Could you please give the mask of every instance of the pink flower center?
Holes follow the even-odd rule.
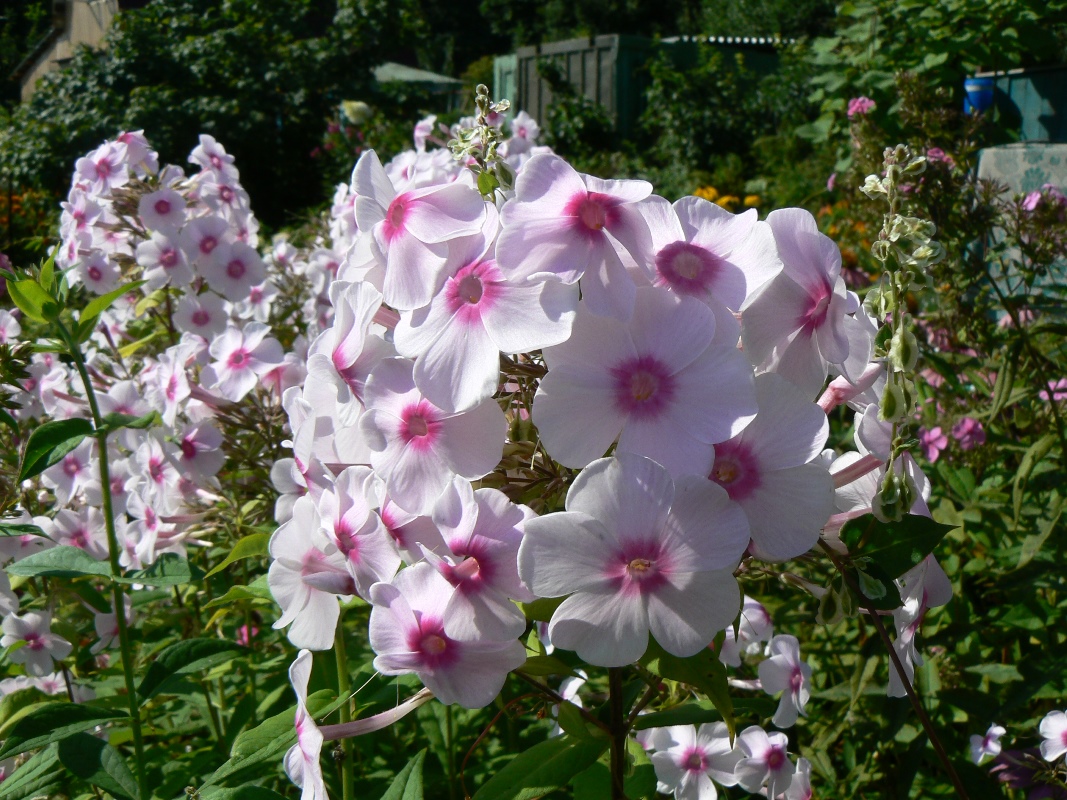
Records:
[[[410,201],[408,193],[398,195],[390,204],[383,222],[383,232],[386,240],[390,242],[398,236],[404,233],[404,224],[410,209]]]
[[[157,483],[163,483],[163,459],[159,457],[153,457],[149,463],[149,474],[153,481]]]
[[[673,242],[658,252],[655,258],[655,264],[659,277],[656,285],[666,286],[682,295],[701,295],[707,292],[721,269],[721,260],[705,249],[686,242]]]
[[[454,663],[460,655],[460,645],[445,635],[442,623],[435,619],[423,616],[419,623],[419,627],[410,631],[408,641],[410,650],[421,654],[425,666],[431,669],[446,667]]]
[[[652,356],[642,356],[622,362],[609,371],[614,379],[615,401],[616,408],[623,413],[640,418],[650,418],[660,414],[674,395],[675,383],[666,366]]]
[[[243,349],[235,350],[228,358],[227,363],[230,368],[240,369],[245,367],[249,359],[248,360],[249,352]]]
[[[171,209],[171,203],[165,199],[160,199],[155,202],[154,207],[155,212],[160,215],[166,215],[170,213]]]
[[[184,459],[191,460],[197,456],[198,450],[193,440],[186,438],[182,440],[180,446]]]
[[[108,178],[112,172],[112,166],[105,158],[95,163],[95,170],[98,177],[102,179]]]
[[[82,470],[82,464],[74,455],[68,455],[63,460],[63,472],[69,477],[73,478]]]
[[[564,216],[572,218],[574,229],[590,238],[599,238],[604,228],[612,226],[617,218],[616,207],[620,202],[609,195],[595,192],[588,192],[576,195],[565,205],[563,212]]]
[[[761,484],[759,464],[756,458],[747,447],[740,442],[732,440],[715,446],[715,462],[709,478],[724,488],[731,500],[740,501],[752,494]]]
[[[202,309],[201,309],[194,312],[191,317],[191,320],[194,325],[201,327],[208,325],[210,322],[210,316],[208,312]]]
[[[27,644],[24,646],[33,651],[39,651],[45,649],[45,644],[39,633],[33,632],[29,632],[23,637]]]
[[[608,576],[618,581],[620,592],[629,595],[653,592],[665,583],[669,567],[669,559],[665,558],[658,544],[652,541],[640,541],[624,544],[612,560],[614,566],[608,568]]]
[[[178,261],[178,255],[176,250],[172,248],[167,248],[162,251],[160,255],[159,262],[162,267],[166,269],[170,269],[176,265]]]
[[[199,246],[200,251],[205,254],[209,254],[218,246],[218,241],[216,237],[208,235],[201,239]]]
[[[823,286],[818,289],[818,295],[810,297],[810,307],[802,318],[803,332],[810,336],[815,330],[824,325],[829,307],[832,299],[832,293],[828,287]]]
[[[229,262],[226,267],[226,274],[232,279],[237,280],[244,276],[246,269],[245,264],[239,259],[234,259]]]
[[[213,168],[218,169],[222,168],[222,160],[219,156],[215,154],[211,154],[209,157],[209,162]]]
[[[461,312],[460,320],[468,324],[479,320],[481,310],[490,308],[499,296],[503,277],[492,261],[470,264],[463,267],[445,284],[444,293],[448,309],[453,313]]]
[[[94,281],[99,281],[102,277],[102,271],[96,266],[92,266],[88,268],[87,273],[89,278]]]
[[[691,772],[705,772],[707,765],[706,758],[702,750],[696,749],[692,749],[683,759],[682,764],[685,770]]]
[[[234,201],[235,194],[229,186],[221,185],[219,188],[219,196],[222,201],[230,205]]]
[[[766,756],[766,761],[767,765],[771,771],[775,771],[781,768],[787,758],[781,746],[772,746]]]
[[[441,424],[435,409],[426,401],[422,401],[417,404],[405,408],[401,415],[400,435],[404,442],[419,449],[428,449],[438,436]]]

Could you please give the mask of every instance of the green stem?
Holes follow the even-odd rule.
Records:
[[[119,561],[120,546],[117,537],[111,492],[107,439],[95,393],[80,349],[68,330],[57,320],[55,324],[70,353],[82,381],[93,419],[98,444],[103,511],[108,547],[113,607],[115,611],[121,651],[125,686],[134,742],[136,774],[140,798],[147,800],[150,796],[145,769],[144,745],[139,706],[135,687],[134,658],[125,611],[125,592],[123,586],[116,579],[121,576],[122,570]]]
[[[453,714],[451,705],[445,705],[445,732],[447,759],[447,767],[449,787],[449,797],[454,800],[455,796],[455,759],[453,747]]]
[[[338,621],[334,647],[338,677],[338,693],[340,698],[346,698],[346,702],[342,703],[340,710],[340,719],[342,724],[352,721],[353,708],[351,698],[351,687],[343,629],[340,619]],[[344,757],[341,767],[342,773],[342,782],[343,800],[355,800],[354,783],[354,765],[352,755],[352,740],[347,738],[341,741]]]
[[[949,776],[957,792],[958,797],[969,800],[968,794],[936,732],[936,731],[917,694],[894,647],[887,630],[878,613],[870,603],[834,551],[821,539],[819,543],[840,573],[850,589],[860,601],[878,632],[924,730],[942,764]]]
[[[206,683],[201,680],[200,686],[205,699],[209,719],[216,742],[222,741],[222,736],[220,720],[211,697]]]
[[[622,670],[618,668],[609,668],[609,693],[611,740],[610,751],[611,793],[612,800],[626,800],[624,785],[626,764],[627,728],[623,703],[623,693]]]

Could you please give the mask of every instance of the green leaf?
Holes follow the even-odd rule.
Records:
[[[422,772],[424,759],[427,751],[423,749],[414,756],[408,763],[396,776],[388,789],[383,795],[381,800],[423,800],[423,789]]]
[[[104,311],[108,308],[119,298],[143,285],[146,281],[135,281],[117,288],[105,294],[96,297],[86,305],[79,315],[79,325],[84,325],[96,319]]]
[[[938,523],[927,517],[907,514],[898,522],[882,522],[870,515],[846,522],[841,531],[841,537],[854,557],[866,557],[890,578],[896,579],[921,562],[954,527]]]
[[[115,579],[119,582],[127,584],[142,584],[148,586],[170,586],[186,584],[202,576],[193,573],[187,560],[176,553],[164,553],[148,568],[128,573]]]
[[[231,564],[239,560],[254,557],[260,557],[268,555],[268,546],[270,535],[261,533],[247,536],[239,540],[231,552],[224,560],[207,572],[205,577],[209,577],[221,571]]]
[[[18,308],[27,316],[36,321],[46,323],[57,318],[61,309],[57,302],[34,279],[25,279],[15,282],[10,282],[6,284],[9,296]]]
[[[552,675],[574,675],[573,669],[560,659],[553,656],[541,655],[529,656],[526,661],[519,670],[529,675],[541,677]]]
[[[1032,444],[1023,456],[1020,465],[1013,482],[1013,515],[1014,525],[1018,527],[1026,486],[1035,468],[1049,453],[1056,442],[1056,434],[1047,434]]]
[[[172,678],[203,670],[231,659],[245,649],[234,643],[219,639],[198,638],[180,641],[163,649],[155,657],[137,690],[143,703],[161,691],[165,691],[166,685]]]
[[[231,587],[222,597],[213,600],[204,606],[205,610],[217,607],[231,605],[239,601],[252,600],[274,601],[268,587],[264,584],[258,585],[258,579],[249,585],[239,585]]]
[[[892,578],[876,563],[864,563],[862,567],[852,566],[849,570],[855,583],[859,588],[862,594],[861,603],[877,610],[889,611],[901,608],[902,602],[899,592]]]
[[[120,347],[118,351],[122,358],[128,358],[140,349],[140,348],[163,335],[161,331],[156,331],[140,339]]]
[[[1007,664],[982,664],[968,667],[964,670],[987,678],[993,683],[1001,684],[1010,682],[1023,680],[1023,676],[1015,665]]]
[[[18,434],[19,428],[18,423],[12,415],[4,408],[0,408],[0,422],[8,426]]]
[[[37,689],[29,688],[23,690],[15,691],[0,699],[0,741],[4,738],[17,721],[28,714],[32,709],[43,704],[41,694]]]
[[[17,769],[13,775],[0,783],[0,799],[5,800],[27,800],[31,798],[52,797],[58,795],[62,782],[57,746],[53,745],[32,756],[27,762]]]
[[[732,700],[729,691],[725,666],[719,660],[716,654],[709,649],[702,650],[693,656],[682,658],[667,653],[654,639],[650,638],[648,648],[641,661],[650,671],[664,678],[685,683],[705,694],[719,712],[730,732],[731,737],[735,736],[736,726]]]
[[[216,787],[209,787],[199,793],[202,800],[285,800],[284,796],[272,790],[256,786],[243,786],[238,788],[228,789]]]
[[[73,418],[47,422],[33,430],[28,440],[18,480],[22,481],[35,476],[62,460],[65,456],[79,445],[85,437],[93,433],[93,426],[87,419]]]
[[[628,760],[628,768],[624,778],[624,795],[631,800],[654,797],[657,782],[654,768],[646,752],[635,739],[630,738],[627,742]],[[606,756],[602,756],[597,762],[574,778],[572,782],[574,800],[610,800],[613,796],[611,775]]]
[[[101,420],[102,424],[101,428],[109,433],[122,428],[141,429],[146,429],[161,423],[161,418],[158,412],[153,411],[142,416],[138,416],[118,413],[111,413],[104,416]]]
[[[0,759],[42,747],[51,743],[61,741],[74,733],[78,733],[112,720],[129,718],[125,712],[66,702],[43,703],[27,714],[12,727],[0,749]]]
[[[658,727],[665,727],[677,725],[698,725],[721,720],[722,716],[711,701],[692,701],[668,710],[639,715],[635,721],[634,728],[640,730]]]
[[[49,257],[44,263],[41,268],[39,282],[41,286],[46,293],[51,293],[54,283],[54,266],[55,258],[59,248],[58,244],[52,251]]]
[[[31,555],[6,567],[8,575],[28,577],[41,576],[70,578],[86,576],[106,576],[110,574],[109,563],[97,560],[80,548],[66,545],[60,545]]]
[[[39,526],[26,523],[6,523],[0,522],[0,536],[8,537],[9,536],[20,536],[31,535],[49,538]]]
[[[531,603],[519,603],[520,607],[527,619],[533,621],[542,621],[546,622],[550,620],[554,612],[562,603],[567,598],[563,597],[545,598],[539,599]]]
[[[106,742],[86,733],[79,733],[58,743],[58,756],[60,761],[73,775],[101,788],[115,797],[131,800],[138,800],[139,796],[136,780],[118,751]]]
[[[1025,536],[1021,545],[1017,568],[1021,568],[1027,564],[1036,556],[1058,524],[1064,509],[1065,497],[1058,497],[1048,520],[1042,519],[1037,521],[1038,533]]]
[[[475,794],[473,800],[532,800],[564,786],[578,774],[592,765],[609,746],[608,740],[581,741],[565,735],[538,744],[513,758],[505,767],[494,774]]]

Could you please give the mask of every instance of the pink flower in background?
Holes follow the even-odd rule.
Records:
[[[986,440],[986,436],[983,428],[980,422],[972,418],[965,417],[954,425],[951,431],[952,436],[958,441],[961,449],[966,450],[973,449],[984,444]]]
[[[714,783],[730,787],[737,783],[734,771],[743,754],[739,748],[731,746],[731,738],[725,722],[704,723],[697,729],[694,725],[672,726],[658,730],[660,738],[655,741],[660,745],[670,743],[667,747],[653,754],[651,758],[662,793],[673,793],[677,800],[714,800],[717,795]]]
[[[768,796],[774,798],[789,787],[796,768],[787,755],[788,740],[785,734],[778,732],[768,733],[758,726],[750,726],[739,734],[737,743],[744,756],[738,764],[735,773],[739,784],[745,789],[751,792],[759,792],[764,783],[768,783]]]
[[[920,446],[927,461],[933,463],[937,461],[941,452],[948,446],[948,438],[943,432],[941,427],[938,426],[931,429],[920,428],[918,433],[919,437]]]
[[[1048,389],[1039,391],[1037,395],[1047,402],[1051,400],[1058,402],[1067,399],[1067,378],[1062,378],[1058,380],[1048,383]]]
[[[970,746],[972,761],[978,766],[988,757],[996,757],[1001,753],[1002,747],[1000,739],[1006,732],[1005,728],[996,724],[992,724],[984,736],[974,735],[970,736]]]
[[[320,755],[324,737],[307,708],[308,685],[312,666],[312,654],[306,649],[302,649],[289,669],[289,677],[298,701],[294,719],[297,741],[285,755],[284,764],[285,771],[294,784],[302,789],[301,800],[329,800],[321,769]]]
[[[1056,710],[1048,713],[1041,721],[1039,725],[1039,732],[1044,739],[1040,747],[1042,757],[1047,761],[1051,762],[1056,760],[1067,753],[1067,713]]]
[[[795,636],[783,634],[772,638],[768,646],[770,657],[759,664],[758,673],[763,689],[769,694],[782,693],[779,705],[772,720],[775,726],[782,728],[791,727],[803,712],[810,695],[812,670],[808,664],[801,659],[799,641]]]
[[[955,168],[955,162],[953,158],[940,148],[935,147],[929,149],[926,154],[927,162],[936,163],[943,163],[951,168]]]
[[[837,173],[835,172],[828,177],[826,185],[826,189],[829,191],[833,191],[836,185]]]
[[[864,96],[853,98],[849,100],[847,114],[849,118],[859,115],[865,115],[876,108],[876,103],[872,100]]]

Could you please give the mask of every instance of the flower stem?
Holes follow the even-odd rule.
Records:
[[[957,792],[958,797],[969,800],[969,797],[945,749],[910,680],[889,636],[888,632],[877,611],[870,603],[832,549],[821,540],[819,544],[829,556],[851,590],[855,594],[870,617],[884,644],[911,703],[938,757],[949,776]]]
[[[624,785],[626,762],[627,734],[628,730],[623,705],[623,685],[621,668],[609,668],[609,694],[611,739],[610,752],[611,794],[612,800],[626,800]]]
[[[134,667],[134,658],[125,611],[125,589],[117,580],[122,571],[119,561],[120,546],[117,539],[111,493],[107,438],[94,389],[82,353],[70,333],[62,323],[56,320],[55,325],[66,345],[82,381],[91,412],[98,442],[101,488],[104,519],[107,539],[111,580],[112,601],[116,616],[126,692],[134,744],[136,774],[140,797],[147,800],[150,796],[145,769],[144,746],[139,707],[135,684]]]
[[[345,699],[340,708],[341,725],[352,721],[351,687],[343,628],[339,618],[336,633],[334,647],[338,677],[338,696]],[[352,743],[349,738],[341,741],[344,755],[341,767],[343,800],[355,800],[354,781],[354,766],[352,754]]]

